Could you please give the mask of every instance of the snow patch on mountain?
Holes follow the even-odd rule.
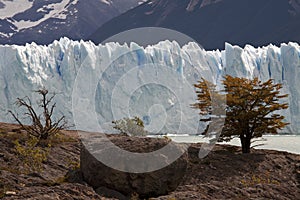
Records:
[[[2,5],[2,7],[0,7],[0,19],[4,19],[6,18],[13,17],[15,14],[20,13],[32,7],[33,3],[33,1],[29,0],[19,0],[15,1],[9,0],[0,0],[0,5]]]
[[[109,0],[102,0],[100,1],[108,5],[111,5],[113,3]]]
[[[38,20],[34,21],[26,20],[22,20],[18,21],[14,20],[12,22],[17,28],[17,30],[21,30],[27,28],[33,27],[45,21],[50,18],[55,18],[66,19],[67,14],[62,13],[65,12],[67,12],[67,5],[70,5],[70,0],[63,0],[61,1],[62,2],[45,5],[43,7],[38,9],[37,12],[43,12],[48,13]],[[50,9],[50,13],[49,11]]]
[[[102,24],[139,4],[140,0],[87,0],[42,0],[30,0],[26,1],[22,0],[0,0],[0,44],[24,44],[27,42],[35,42],[39,44],[49,44],[63,36],[75,39],[75,40],[84,39],[95,32]]]
[[[142,0],[138,2],[138,5],[140,5],[148,1],[149,0]],[[150,1],[149,2],[150,4]]]

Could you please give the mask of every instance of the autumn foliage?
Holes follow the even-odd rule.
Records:
[[[200,114],[202,117],[201,121],[205,121],[208,122],[208,127],[213,118],[225,118],[224,122],[225,122],[218,141],[228,141],[235,137],[239,137],[241,142],[243,153],[250,153],[251,141],[254,138],[260,137],[264,134],[276,134],[281,129],[285,127],[288,123],[284,122],[284,116],[283,116],[274,112],[277,111],[288,108],[288,103],[280,103],[280,99],[285,98],[289,95],[280,95],[280,91],[282,88],[282,84],[278,83],[274,83],[272,79],[265,82],[260,81],[258,78],[250,79],[234,77],[227,75],[223,79],[224,89],[225,90],[217,91],[215,85],[203,79],[193,86],[196,86],[197,102],[191,106],[200,110]],[[204,134],[209,134],[207,128]],[[226,114],[222,116],[222,112]]]

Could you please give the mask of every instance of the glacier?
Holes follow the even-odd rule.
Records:
[[[298,134],[300,126],[300,89],[299,85],[300,77],[300,49],[299,44],[291,42],[287,44],[282,44],[278,47],[271,44],[267,46],[257,48],[247,45],[243,48],[226,43],[225,50],[206,51],[193,42],[180,47],[176,41],[164,41],[152,46],[142,47],[134,43],[127,44],[111,43],[96,45],[89,41],[72,41],[65,37],[47,46],[41,46],[33,43],[22,46],[12,45],[0,45],[0,122],[15,122],[7,110],[20,111],[14,104],[16,98],[28,96],[35,102],[38,98],[33,91],[41,87],[45,87],[50,91],[58,94],[55,99],[57,103],[56,116],[65,115],[70,122],[75,124],[77,130],[113,132],[111,121],[125,117],[139,116],[143,120],[148,131],[156,133],[178,133],[195,134],[202,131],[204,125],[199,123],[200,118],[197,110],[191,109],[190,104],[194,103],[196,99],[193,85],[202,77],[218,84],[225,74],[249,78],[258,77],[264,81],[272,78],[275,82],[284,84],[282,92],[290,95],[286,100],[290,105],[289,109],[281,111],[290,125],[281,132]]]

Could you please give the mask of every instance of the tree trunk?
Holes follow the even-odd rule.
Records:
[[[250,153],[251,139],[247,137],[244,137],[243,135],[241,136],[240,137],[242,148],[242,152],[245,153]]]
[[[43,132],[45,133],[41,133],[41,135],[40,139],[43,140],[47,140],[49,136],[49,133],[47,132]]]

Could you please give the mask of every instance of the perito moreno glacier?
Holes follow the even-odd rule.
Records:
[[[225,74],[242,77],[258,77],[264,81],[271,78],[275,81],[284,85],[282,92],[290,95],[286,100],[290,108],[281,112],[291,124],[281,132],[297,134],[300,127],[300,46],[296,43],[283,44],[279,47],[271,45],[265,47],[257,48],[248,45],[243,48],[226,44],[225,50],[207,51],[201,49],[196,43],[190,43],[180,47],[176,42],[163,41],[155,45],[144,48],[134,43],[127,44],[109,43],[102,45],[96,45],[91,42],[73,41],[63,38],[47,46],[39,46],[34,43],[23,46],[11,45],[0,45],[0,122],[14,122],[13,118],[8,114],[8,110],[18,110],[14,104],[17,97],[23,97],[27,96],[35,101],[37,97],[33,91],[43,86],[52,92],[58,93],[55,99],[57,103],[56,116],[65,115],[70,122],[75,124],[77,129],[91,131],[112,131],[111,121],[125,117],[139,116],[143,120],[148,131],[158,133],[182,133],[193,134],[201,132],[202,126],[199,122],[198,111],[190,108],[190,104],[194,103],[196,99],[193,84],[203,77],[220,85],[220,81]]]

